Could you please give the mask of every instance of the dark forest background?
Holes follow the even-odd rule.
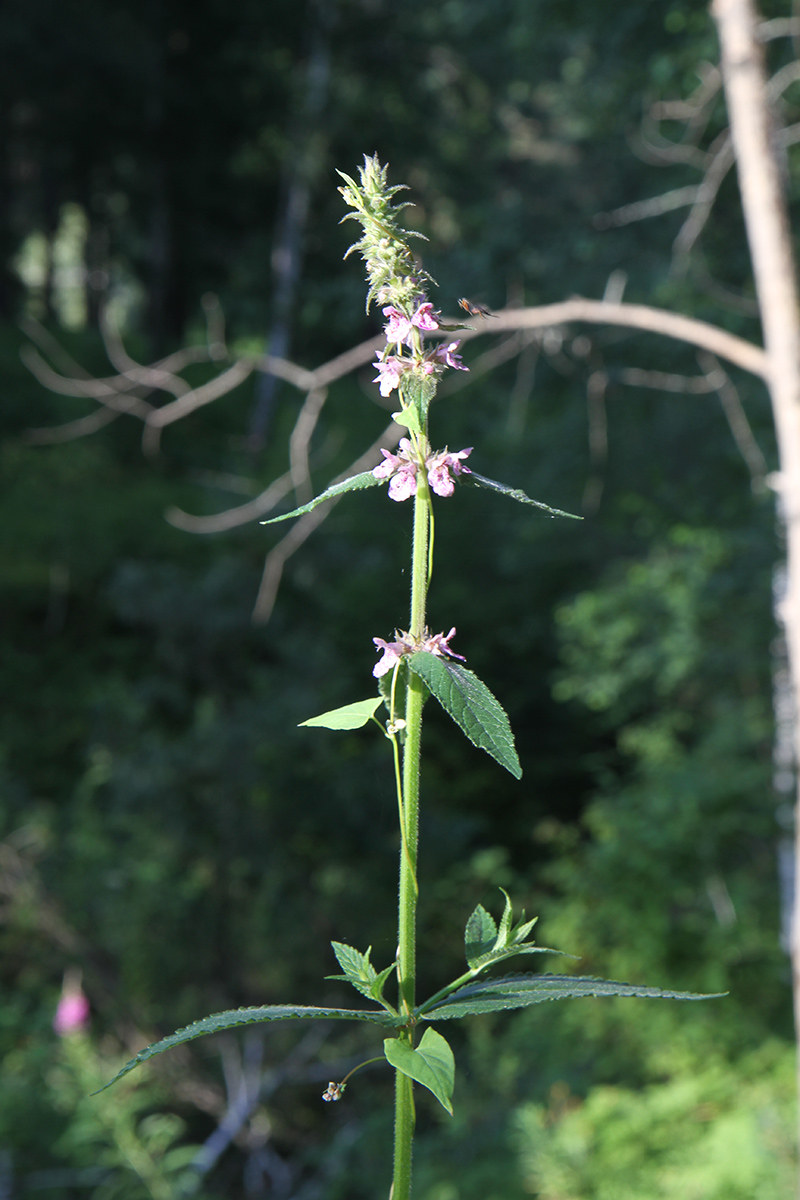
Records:
[[[166,1054],[117,1091],[85,1098],[143,1043],[215,1010],[264,1002],[351,1004],[328,945],[333,938],[372,950],[380,966],[394,955],[397,836],[393,785],[380,737],[296,729],[302,719],[369,693],[373,642],[405,621],[409,513],[379,492],[347,498],[288,565],[270,622],[250,621],[265,554],[277,536],[254,523],[218,536],[191,536],[163,520],[169,505],[208,514],[242,502],[284,470],[298,393],[258,378],[165,431],[157,458],[142,456],[140,425],[127,417],[84,439],[34,445],[26,432],[85,416],[93,404],[45,390],[18,354],[41,325],[90,373],[112,375],[98,326],[105,307],[140,363],[205,338],[206,316],[224,314],[230,353],[272,350],[310,369],[380,330],[349,245],[336,174],[376,152],[417,206],[408,211],[446,313],[463,294],[494,306],[543,303],[625,286],[625,297],[706,318],[756,342],[760,337],[734,174],[724,182],[710,224],[687,262],[672,253],[686,209],[620,225],[601,215],[700,180],[697,161],[664,163],[642,122],[654,101],[688,97],[718,50],[706,5],[689,0],[600,5],[582,0],[302,1],[8,0],[0,13],[0,356],[2,363],[0,756],[0,1193],[5,1197],[217,1197],[368,1198],[389,1187],[391,1077],[378,1067],[355,1077],[340,1105],[322,1105],[321,1091],[379,1044],[370,1033],[325,1029],[316,1043],[296,1024]],[[783,666],[771,600],[781,549],[771,495],[740,455],[717,396],[632,386],[630,369],[698,376],[692,350],[649,334],[565,328],[437,403],[432,424],[438,444],[474,445],[475,468],[586,519],[559,523],[493,496],[465,492],[438,506],[431,627],[458,626],[457,647],[509,710],[525,773],[518,785],[432,712],[426,728],[421,871],[421,987],[435,988],[460,969],[462,925],[478,901],[497,910],[502,886],[539,919],[539,941],[581,955],[580,973],[731,995],[707,1005],[588,1000],[465,1022],[452,1031],[458,1065],[454,1119],[420,1096],[416,1187],[421,1200],[772,1200],[793,1194],[791,973],[781,942],[779,860],[792,781],[773,789],[773,688]],[[314,442],[318,491],[380,432],[387,418],[366,371],[335,384]],[[79,968],[93,1012],[89,1039],[65,1045],[50,1029],[65,968]],[[762,385],[730,368],[768,469],[776,465],[768,399]],[[587,429],[587,380],[607,372],[608,460],[591,459]],[[260,1094],[226,1146],[215,1132],[243,1074]],[[793,59],[790,40],[769,43],[774,69]],[[468,365],[493,344],[487,333],[465,349]],[[190,382],[211,378],[224,363],[191,366]],[[800,191],[796,157],[786,180],[795,208]],[[703,145],[726,125],[720,102]]]

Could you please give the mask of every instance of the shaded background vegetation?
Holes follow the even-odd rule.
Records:
[[[134,5],[11,0],[0,13],[3,188],[0,195],[2,411],[0,745],[1,750],[0,1175],[7,1195],[179,1196],[189,1160],[220,1120],[239,1042],[208,1043],[157,1062],[135,1091],[86,1102],[85,1094],[146,1039],[222,1007],[275,1001],[351,1003],[332,973],[331,938],[367,947],[381,967],[394,953],[396,834],[391,780],[380,739],[296,729],[304,717],[363,695],[371,680],[373,634],[386,637],[405,615],[408,514],[376,493],[348,498],[289,565],[269,624],[249,620],[271,532],[256,525],[203,539],[164,523],[166,506],[216,513],[284,471],[296,394],[251,383],[167,431],[158,460],[142,458],[139,428],[122,420],[87,439],[34,447],[24,432],[85,414],[89,403],[47,393],[19,362],[20,318],[37,317],[88,370],[109,373],[97,324],[106,304],[141,362],[203,336],[203,313],[219,299],[233,350],[283,345],[290,358],[312,368],[378,330],[356,262],[340,263],[348,242],[334,166],[352,172],[366,151],[390,162],[393,182],[408,181],[444,311],[463,293],[497,306],[602,295],[612,271],[627,275],[626,299],[665,304],[759,339],[735,186],[729,179],[691,269],[671,271],[672,243],[684,214],[603,230],[596,214],[698,180],[690,165],[660,168],[635,151],[643,109],[657,97],[688,96],[717,47],[705,5],[667,0],[646,4],[340,0],[338,4],[147,0]],[[707,1007],[588,1001],[473,1022],[454,1032],[459,1068],[453,1121],[419,1101],[418,1192],[427,1200],[789,1196],[793,1156],[789,966],[779,941],[778,851],[785,815],[772,788],[772,668],[781,665],[770,601],[780,547],[771,500],[752,486],[717,399],[620,385],[624,367],[698,374],[692,351],[645,334],[564,329],[545,343],[527,393],[528,360],[509,362],[436,404],[434,438],[451,446],[474,445],[477,469],[586,517],[582,524],[554,522],[471,492],[438,506],[431,626],[458,625],[457,647],[509,709],[525,773],[518,786],[431,713],[423,790],[421,986],[436,987],[459,965],[462,924],[477,901],[495,907],[500,884],[540,917],[540,941],[581,955],[581,972],[732,995]],[[207,1196],[375,1196],[388,1180],[389,1073],[366,1072],[335,1108],[318,1102],[325,1083],[374,1050],[369,1034],[337,1032],[275,1082],[199,1186]],[[378,433],[387,419],[366,373],[335,385],[317,434],[319,489]],[[50,1030],[64,968],[78,965],[93,1006],[92,1041],[69,1051]],[[587,443],[587,376],[608,370],[609,460],[592,464]],[[294,289],[280,276],[288,200],[301,186],[309,197]],[[768,401],[761,385],[733,375],[767,464],[775,462]],[[303,1032],[277,1027],[244,1051],[274,1073],[302,1041]],[[150,1176],[123,1154],[128,1135],[154,1165]],[[793,52],[784,40],[770,47],[777,67]],[[267,436],[251,438],[259,410]]]

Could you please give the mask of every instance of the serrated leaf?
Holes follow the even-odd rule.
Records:
[[[520,780],[522,773],[507,715],[487,686],[473,673],[459,664],[421,649],[408,657],[409,668],[424,682],[431,692],[472,743],[487,752],[516,778]]]
[[[700,994],[672,991],[589,977],[530,974],[506,976],[467,984],[420,1016],[426,1020],[434,1021],[503,1010],[520,1008],[547,1001],[584,997],[623,996],[685,1000],[701,1000],[720,997],[728,993]]]
[[[490,959],[497,935],[497,925],[493,918],[482,905],[478,904],[466,923],[464,939],[466,959],[470,969],[476,969],[482,965]]]
[[[402,1018],[395,1018],[384,1010],[355,1010],[295,1005],[271,1005],[230,1010],[208,1016],[152,1044],[141,1051],[120,1070],[117,1075],[98,1091],[103,1091],[140,1064],[157,1055],[178,1045],[241,1025],[255,1024],[288,1019],[334,1019],[367,1021],[386,1027],[396,1027],[404,1022]]]
[[[499,927],[496,945],[496,949],[501,950],[506,948],[508,944],[512,926],[512,919],[513,911],[510,898],[504,889],[500,888],[505,900],[504,908]]]
[[[451,1115],[455,1066],[452,1050],[446,1040],[433,1029],[427,1029],[416,1049],[409,1046],[406,1042],[396,1038],[385,1039],[384,1044],[386,1059],[399,1071],[427,1088]]]
[[[563,517],[571,519],[583,520],[581,516],[551,507],[528,496],[523,491],[497,481],[491,480],[470,470],[470,474],[463,472],[459,478],[459,483],[493,490],[521,503],[534,506],[546,512],[552,517]]]
[[[379,1003],[385,1004],[382,998],[383,988],[387,979],[395,969],[397,964],[393,963],[378,974],[370,961],[371,946],[364,955],[348,945],[336,942],[331,943],[337,959],[344,972],[343,976],[327,976],[328,979],[348,982],[367,998],[375,1000]]]
[[[370,961],[371,946],[364,955],[348,945],[333,941],[331,944],[337,959],[344,972],[344,978],[363,995],[371,999],[371,988],[377,976],[375,970]]]
[[[287,513],[259,522],[262,525],[268,525],[303,515],[311,511],[321,503],[351,491],[364,489],[380,485],[385,481],[380,479],[376,479],[371,471],[358,474],[338,483],[333,484],[322,493],[307,503]]]
[[[382,702],[382,698],[379,696],[344,706],[327,712],[299,723],[299,727],[320,727],[335,730],[349,730],[362,727],[371,719]]]

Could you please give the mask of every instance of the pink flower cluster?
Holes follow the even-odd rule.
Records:
[[[382,656],[373,669],[373,675],[378,678],[388,673],[401,659],[403,655],[422,650],[441,657],[446,657],[466,661],[465,657],[457,654],[450,648],[449,643],[456,633],[456,628],[452,627],[447,635],[441,634],[430,635],[426,629],[426,635],[420,642],[407,633],[395,630],[395,641],[389,642],[377,637],[373,638],[374,645],[382,652]]]
[[[394,346],[397,352],[380,359],[373,364],[378,372],[374,382],[379,382],[381,395],[387,397],[398,387],[405,372],[413,371],[424,376],[433,374],[437,367],[449,367],[460,370],[468,370],[455,352],[460,344],[460,338],[446,345],[441,345],[421,356],[409,358],[403,356],[403,347],[412,347],[414,328],[424,332],[433,332],[439,328],[431,302],[425,301],[419,303],[410,317],[393,306],[385,306],[382,313],[389,318],[384,330],[388,347]]]
[[[390,319],[385,327],[385,335],[388,344],[395,344],[400,352],[402,345],[411,346],[413,327],[425,332],[434,331],[440,327],[433,314],[433,305],[426,301],[419,304],[412,316],[408,317],[393,306],[383,307],[383,314]]]
[[[373,469],[372,474],[377,479],[390,479],[388,492],[390,499],[400,502],[416,494],[417,472],[422,464],[414,457],[414,450],[409,439],[402,437],[396,454],[382,448],[383,462]],[[445,497],[452,496],[454,489],[454,483],[450,471],[457,477],[462,473],[471,473],[469,468],[464,465],[462,461],[472,453],[472,447],[450,454],[447,449],[429,454],[423,462],[430,487],[438,495]]]

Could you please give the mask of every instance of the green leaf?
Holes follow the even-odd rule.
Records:
[[[383,997],[383,989],[387,980],[396,970],[397,965],[396,962],[391,964],[377,975],[370,988],[369,997],[380,1003],[385,1004]]]
[[[538,921],[538,917],[535,917],[528,921],[525,921],[525,913],[523,909],[520,921],[511,931],[510,938],[510,944],[513,945],[523,944],[526,937]]]
[[[334,1019],[368,1021],[386,1027],[396,1027],[404,1022],[402,1018],[395,1018],[384,1010],[355,1010],[295,1005],[289,1004],[252,1007],[230,1010],[208,1016],[152,1044],[141,1051],[120,1070],[117,1075],[99,1090],[103,1091],[141,1063],[173,1047],[206,1035],[217,1033],[237,1026],[289,1019]]]
[[[493,918],[480,903],[468,919],[464,934],[466,960],[470,968],[476,969],[490,960],[497,935],[497,925]]]
[[[402,1073],[429,1089],[449,1113],[453,1115],[452,1098],[454,1086],[455,1065],[452,1051],[446,1040],[433,1029],[427,1029],[415,1050],[404,1041],[397,1038],[389,1038],[384,1041],[385,1055],[390,1064]]]
[[[375,478],[371,471],[359,474],[332,485],[321,494],[307,503],[287,513],[259,522],[262,525],[268,525],[296,517],[309,512],[324,502],[351,491],[364,489],[383,484],[383,480]]]
[[[376,972],[370,961],[371,946],[364,955],[351,946],[333,941],[331,945],[338,962],[344,972],[344,976],[327,978],[344,978],[365,996],[369,996],[369,989],[376,978]]]
[[[516,778],[521,779],[522,771],[515,748],[513,734],[505,711],[484,683],[472,672],[458,664],[421,649],[408,657],[409,668],[423,680],[431,692],[472,743],[487,752]]]
[[[671,991],[588,977],[531,974],[506,976],[498,979],[489,979],[467,984],[433,1007],[420,1015],[423,1019],[434,1021],[502,1010],[520,1008],[547,1001],[583,997],[628,996],[682,1000],[700,1000],[720,997],[728,993],[700,994]]]
[[[502,915],[495,949],[500,950],[507,948],[512,927],[512,917],[513,911],[510,898],[505,890],[500,887],[505,899],[504,911]]]
[[[392,417],[396,424],[401,425],[416,433],[422,433],[422,427],[419,415],[415,407],[409,407],[401,411],[393,413]]]
[[[298,727],[321,727],[333,730],[348,730],[362,727],[374,716],[375,712],[382,702],[382,697],[379,696],[344,706],[327,712],[300,723]]]
[[[378,975],[370,961],[371,946],[364,955],[348,945],[333,941],[331,945],[344,974],[340,976],[329,976],[325,978],[348,982],[363,995],[389,1007],[382,998],[383,988],[388,978],[397,966],[393,962]]]
[[[532,505],[546,512],[552,517],[563,517],[571,519],[583,520],[580,516],[550,507],[542,502],[532,499],[524,492],[497,481],[489,479],[471,471],[468,475],[465,471],[459,478],[459,483],[493,490],[509,497],[521,503]]]

